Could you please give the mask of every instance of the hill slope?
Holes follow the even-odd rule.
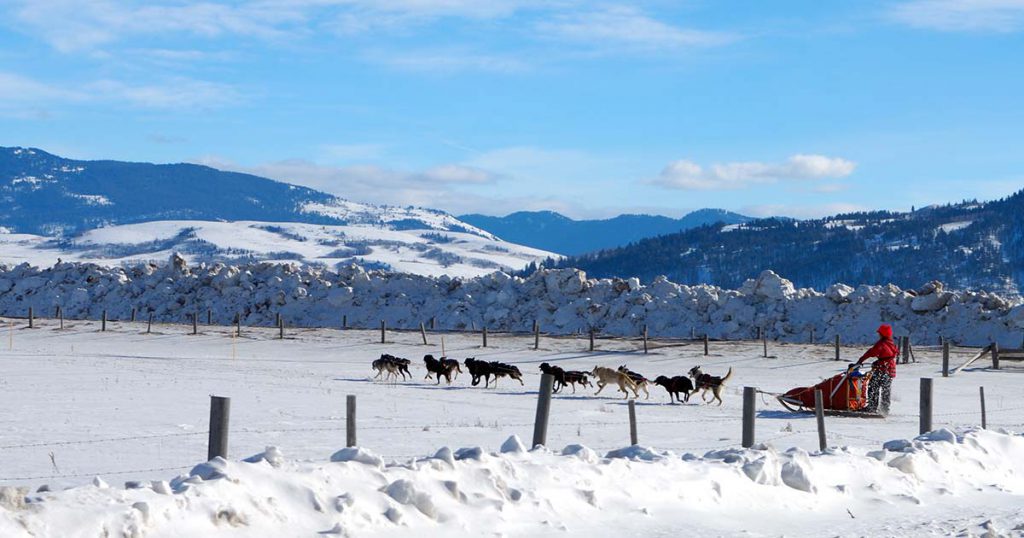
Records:
[[[624,245],[645,238],[677,232],[708,224],[720,222],[731,224],[747,222],[750,218],[734,213],[717,209],[701,209],[678,219],[661,216],[628,214],[601,220],[574,220],[555,212],[547,211],[511,213],[503,218],[476,214],[462,215],[459,219],[472,225],[488,231],[508,241],[562,254],[575,255]]]
[[[1024,287],[1024,190],[1006,199],[984,203],[971,202],[928,208],[909,213],[879,212],[849,214],[808,221],[761,219],[741,225],[711,225],[675,234],[643,240],[632,245],[568,259],[548,266],[580,267],[594,277],[633,276],[649,279],[662,274],[679,283],[709,283],[734,288],[768,268],[788,276],[797,286],[823,289],[836,281],[854,285],[885,282],[913,288],[934,278],[961,288],[1019,293]]]

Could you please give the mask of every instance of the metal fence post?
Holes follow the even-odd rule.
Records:
[[[208,451],[208,461],[216,457],[226,458],[228,449],[229,416],[230,412],[230,398],[211,395],[210,417]]]
[[[706,334],[705,332],[703,341],[704,347],[704,355],[707,356],[709,355],[709,338],[707,332]]]
[[[985,402],[985,397],[984,388],[982,385],[979,389],[981,410],[981,419],[982,429],[987,429],[986,409]]]
[[[933,392],[933,383],[931,378],[920,378],[920,423],[919,434],[923,434],[932,430]]]
[[[552,389],[554,376],[547,374],[542,374],[540,383],[534,429],[533,440],[533,447],[546,445],[546,440],[550,408]]]
[[[742,438],[742,448],[749,448],[753,446],[755,442],[755,423],[756,401],[756,389],[753,387],[744,387],[743,392]]]
[[[630,439],[631,445],[638,445],[638,440],[637,427],[636,410],[635,405],[636,403],[634,399],[629,399],[628,405],[630,428]]]
[[[823,395],[821,390],[815,390],[815,413],[816,417],[819,443],[819,450],[823,452],[827,447],[827,443],[823,407]]]
[[[347,395],[346,400],[346,447],[354,447],[357,445],[356,430],[356,395]]]
[[[33,307],[30,306],[28,309],[28,326],[30,329],[34,328],[34,311]]]

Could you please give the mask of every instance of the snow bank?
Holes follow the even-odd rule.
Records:
[[[996,340],[1003,345],[1017,347],[1024,324],[1024,308],[1019,297],[1008,298],[984,292],[945,290],[939,282],[911,292],[892,285],[851,287],[836,283],[823,293],[812,289],[796,289],[791,282],[768,270],[734,291],[706,285],[683,286],[660,277],[643,286],[638,279],[587,279],[585,273],[570,269],[539,271],[524,279],[498,272],[475,278],[430,277],[365,270],[355,265],[336,272],[314,267],[266,263],[238,266],[220,264],[188,266],[183,259],[173,256],[169,264],[109,268],[91,264],[61,263],[43,270],[23,264],[15,267],[0,266],[0,314],[23,317],[30,305],[43,314],[62,304],[65,316],[98,319],[105,308],[111,319],[124,319],[135,306],[143,316],[151,310],[157,320],[183,322],[191,312],[212,309],[217,323],[231,323],[238,312],[246,325],[271,325],[279,312],[290,325],[337,327],[345,314],[351,327],[376,327],[383,318],[389,327],[413,329],[434,316],[438,329],[463,329],[486,326],[493,330],[529,331],[536,318],[545,332],[566,334],[595,328],[603,334],[636,336],[646,323],[652,336],[679,337],[707,334],[714,339],[742,339],[754,337],[759,326],[765,328],[770,338],[806,342],[812,328],[821,341],[838,332],[847,343],[873,341],[879,322],[893,323],[898,334],[913,334],[916,342],[936,342],[939,335],[963,345],[981,345]]]
[[[28,492],[25,488],[0,488],[0,533],[4,536],[205,536],[223,532],[233,536],[269,536],[362,535],[379,531],[426,531],[433,535],[497,534],[534,535],[565,531],[583,534],[592,529],[664,527],[712,521],[720,532],[755,529],[765,533],[799,534],[795,525],[842,525],[857,513],[883,520],[894,512],[936,512],[943,501],[989,503],[1001,494],[1012,499],[1024,492],[1024,436],[980,430],[937,431],[913,440],[887,443],[885,449],[869,451],[845,447],[814,454],[798,449],[780,451],[771,446],[708,452],[702,457],[673,454],[635,446],[600,459],[583,446],[568,447],[560,453],[544,450],[483,453],[480,457],[457,460],[437,456],[381,465],[376,458],[355,457],[359,448],[331,462],[291,462],[275,449],[240,462],[216,459],[170,481],[123,489],[96,483],[61,491]],[[820,535],[823,529],[803,529],[803,534]]]

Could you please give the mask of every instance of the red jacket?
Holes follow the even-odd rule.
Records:
[[[892,339],[882,338],[859,359],[858,364],[861,364],[866,358],[878,358],[872,364],[873,368],[886,372],[892,378],[896,378],[896,358],[899,352],[898,348]]]

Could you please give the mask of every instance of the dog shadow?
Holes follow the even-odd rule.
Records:
[[[797,419],[807,419],[814,418],[814,415],[810,413],[801,413],[788,411],[774,410],[763,410],[758,412],[756,416],[758,418],[773,419],[784,419],[788,420]]]

